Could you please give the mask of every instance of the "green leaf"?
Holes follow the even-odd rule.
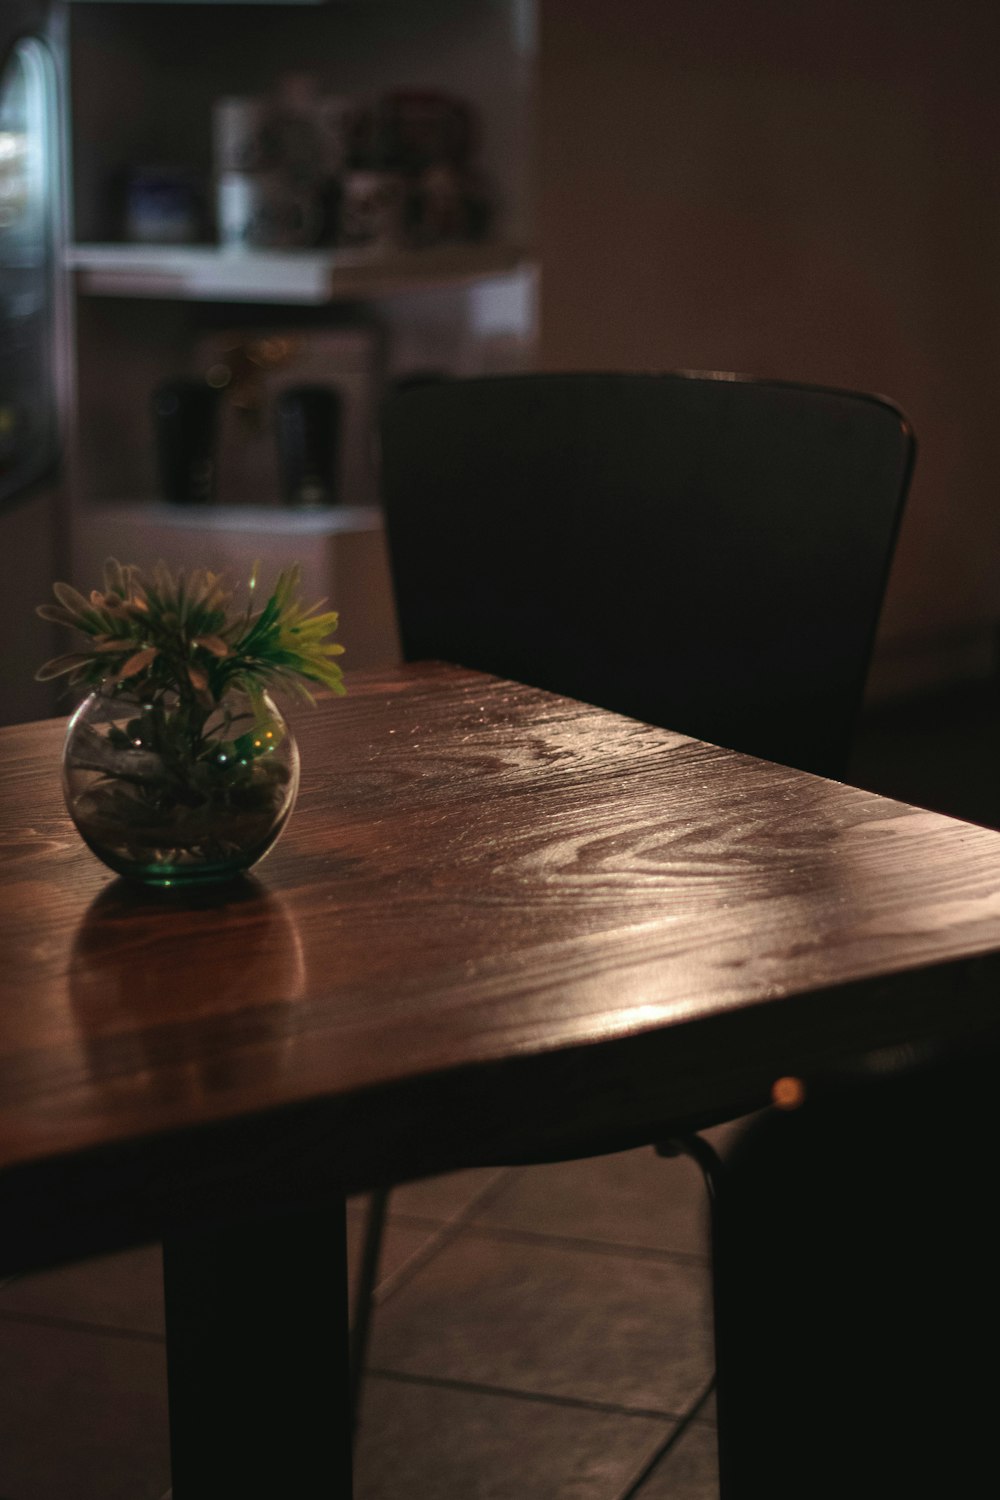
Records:
[[[234,608],[233,594],[219,575],[201,567],[174,575],[163,561],[157,563],[149,580],[136,568],[109,557],[104,566],[104,592],[94,591],[89,600],[67,583],[53,585],[57,603],[39,606],[41,617],[91,637],[88,647],[46,663],[38,676],[69,675],[71,682],[99,682],[118,666],[118,680],[143,677],[143,692],[155,700],[170,694],[171,722],[179,726],[178,756],[191,754],[190,738],[231,685],[241,685],[260,697],[267,685],[277,685],[312,703],[307,683],[317,683],[342,694],[343,674],[334,660],[344,649],[330,638],[340,622],[336,611],[324,609],[325,600],[305,606],[300,596],[302,569],[296,562],[281,570],[271,593],[260,608],[254,608],[260,564],[255,564],[247,587],[248,605]]]

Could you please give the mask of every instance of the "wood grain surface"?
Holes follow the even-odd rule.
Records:
[[[640,1140],[654,1122],[672,1126],[735,1115],[765,1102],[772,1080],[786,1072],[820,1076],[875,1048],[961,1041],[1000,1032],[1000,835],[461,668],[429,665],[350,677],[349,696],[294,715],[303,768],[299,803],[281,840],[250,881],[198,894],[144,891],[115,880],[78,840],[60,793],[61,722],[0,729],[0,1270],[158,1236],[167,1228],[265,1200],[273,1206],[310,1201],[334,1183],[351,1189],[522,1153],[578,1152],[600,1131]]]

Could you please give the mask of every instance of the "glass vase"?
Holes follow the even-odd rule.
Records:
[[[233,878],[257,863],[274,844],[290,815],[298,790],[299,760],[295,739],[278,708],[267,693],[254,699],[234,688],[214,705],[164,692],[143,695],[113,682],[91,693],[69,721],[63,759],[63,787],[67,806],[79,834],[96,856],[118,874],[149,885],[166,887],[211,883]]]

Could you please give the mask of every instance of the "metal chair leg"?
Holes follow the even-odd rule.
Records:
[[[726,1169],[723,1160],[707,1140],[695,1133],[676,1137],[655,1146],[657,1153],[665,1157],[685,1155],[695,1162],[701,1172],[705,1184],[709,1211],[709,1232],[713,1266],[718,1232],[718,1214],[719,1200]],[[696,1409],[700,1410],[705,1400],[717,1386],[719,1365],[718,1350],[718,1316],[715,1317],[716,1368],[705,1390],[699,1399]],[[723,1468],[721,1424],[716,1427],[720,1475]],[[713,1270],[713,1304],[715,1300],[716,1280]]]
[[[350,1338],[350,1394],[353,1431],[357,1431],[360,1414],[360,1401],[366,1355],[370,1331],[389,1193],[389,1189],[379,1189],[370,1194],[359,1277],[354,1299]],[[712,1231],[714,1236],[716,1203],[723,1166],[722,1160],[707,1141],[696,1135],[676,1136],[655,1144],[654,1149],[662,1157],[689,1156],[701,1170],[707,1190]]]
[[[384,1226],[389,1195],[389,1189],[377,1189],[370,1194],[359,1276],[355,1294],[350,1334],[350,1400],[352,1423],[352,1431],[356,1432],[359,1420],[361,1390],[382,1246]]]
[[[716,1226],[716,1212],[722,1179],[725,1169],[723,1161],[707,1140],[696,1134],[675,1136],[663,1142],[655,1143],[654,1148],[658,1155],[667,1158],[685,1155],[694,1161],[701,1171],[707,1191],[710,1221],[710,1233],[714,1242]]]
[[[654,1143],[654,1149],[659,1156],[669,1158],[685,1155],[695,1161],[702,1173],[707,1191],[712,1228],[714,1233],[716,1203],[720,1180],[724,1167],[721,1159],[710,1144],[697,1135],[688,1135]],[[700,1414],[715,1387],[716,1379],[714,1372],[697,1398],[677,1425],[649,1457],[626,1491],[620,1496],[618,1500],[638,1500],[646,1482],[687,1430],[692,1421]]]

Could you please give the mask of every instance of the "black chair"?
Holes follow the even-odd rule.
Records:
[[[382,488],[404,657],[443,658],[498,673],[820,774],[843,775],[915,447],[907,422],[894,406],[878,397],[720,375],[545,374],[442,382],[414,387],[389,399],[381,420]]]
[[[381,428],[382,491],[403,652],[407,659],[444,659],[492,672],[819,774],[843,777],[915,450],[909,423],[893,404],[876,396],[727,375],[675,374],[537,374],[428,383],[392,395],[383,409]],[[385,1196],[374,1196],[355,1316],[355,1371],[360,1379]],[[712,1178],[712,1151],[698,1138],[668,1143],[649,1133],[664,1155],[686,1150]],[[578,1154],[596,1154],[603,1146],[587,1141]]]

